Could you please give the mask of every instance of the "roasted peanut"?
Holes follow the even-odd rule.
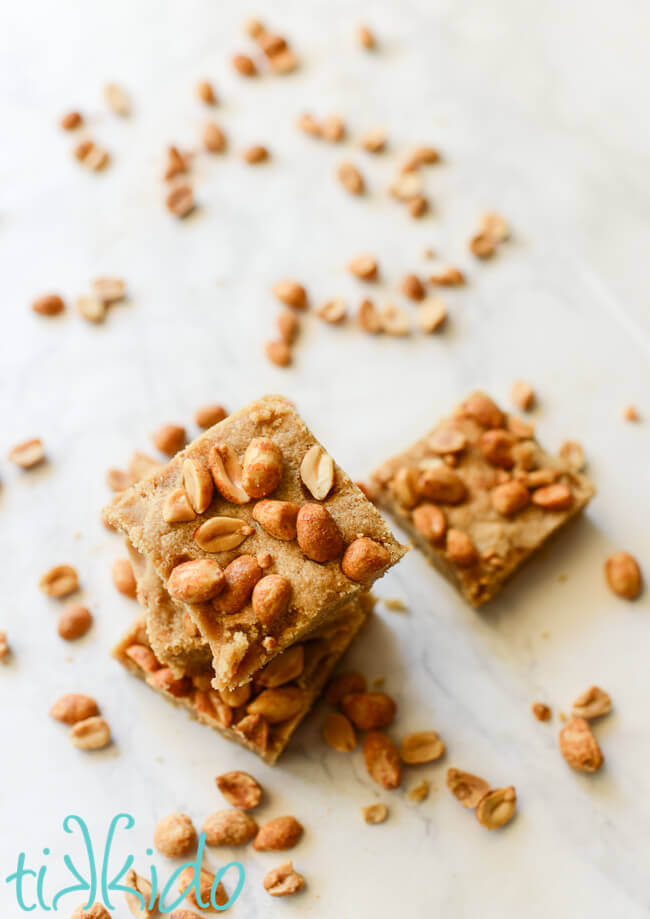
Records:
[[[226,575],[222,568],[215,560],[205,558],[187,561],[176,566],[169,575],[167,587],[170,594],[174,599],[190,603],[199,603],[206,602],[214,598],[226,588],[227,582]]]
[[[297,537],[296,523],[300,506],[292,502],[269,500],[261,500],[254,505],[252,514],[254,519],[271,535],[278,539],[285,541],[291,541]]]
[[[305,555],[312,560],[321,563],[333,560],[339,557],[343,550],[343,538],[338,526],[330,514],[324,506],[308,503],[301,508],[297,516],[297,538],[300,548]]]
[[[387,790],[393,790],[401,785],[402,771],[402,766],[398,751],[391,739],[384,733],[380,731],[372,731],[366,735],[363,746],[363,754],[367,770],[372,779]]]

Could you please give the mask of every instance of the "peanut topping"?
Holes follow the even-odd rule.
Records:
[[[292,502],[269,500],[258,501],[254,506],[252,514],[254,519],[271,535],[278,539],[285,541],[292,541],[297,535],[296,522],[300,506]]]
[[[206,602],[214,598],[225,589],[226,581],[226,576],[220,565],[214,559],[197,559],[182,563],[174,568],[168,578],[167,586],[169,593],[173,598],[182,602],[195,603]]]
[[[490,497],[492,505],[497,512],[505,516],[510,516],[517,513],[528,505],[530,501],[530,494],[527,488],[520,482],[514,479],[495,487],[491,492]]]
[[[359,730],[366,731],[387,727],[391,724],[395,717],[397,706],[393,699],[385,693],[377,692],[360,692],[344,696],[340,703],[341,710]]]
[[[267,688],[276,688],[298,678],[304,670],[304,645],[297,644],[288,648],[265,666],[263,670],[256,675],[256,682]]]
[[[226,809],[215,812],[205,819],[202,830],[206,837],[206,843],[210,846],[239,846],[247,843],[256,836],[259,828],[255,820],[243,810],[233,809]]]
[[[521,411],[528,411],[533,407],[535,400],[535,393],[531,385],[525,381],[520,380],[514,382],[511,388],[510,395],[512,401]]]
[[[357,168],[352,164],[348,162],[340,163],[337,174],[340,183],[351,195],[361,195],[364,191],[365,187],[363,177]]]
[[[325,698],[328,704],[336,707],[344,697],[352,693],[365,693],[367,686],[365,677],[361,674],[355,671],[341,674],[333,678],[328,685],[325,694]]]
[[[290,860],[273,869],[266,874],[263,880],[263,885],[266,891],[272,896],[277,897],[296,894],[304,887],[305,883],[304,877],[293,869],[293,864]]]
[[[137,597],[137,584],[132,565],[128,559],[118,559],[113,563],[112,570],[113,583],[117,590],[124,595],[131,598]]]
[[[470,566],[476,563],[479,557],[478,552],[473,542],[467,534],[457,529],[449,529],[447,533],[446,544],[446,549],[449,559],[457,565],[463,567]]]
[[[33,301],[32,306],[33,311],[40,315],[49,317],[57,315],[61,313],[65,310],[65,305],[63,300],[60,296],[53,294],[48,294],[40,297]]]
[[[313,444],[303,457],[300,468],[300,475],[303,482],[314,498],[318,500],[324,500],[332,489],[334,482],[334,464],[332,459],[319,444]]]
[[[189,498],[184,488],[179,488],[167,495],[163,503],[162,514],[164,521],[168,523],[187,522],[196,518],[196,514],[190,503]]]
[[[390,737],[381,731],[372,731],[367,734],[363,744],[363,755],[367,770],[372,779],[387,790],[396,789],[401,784],[402,772],[402,766],[398,751]]]
[[[421,281],[415,274],[409,274],[402,279],[401,287],[402,293],[410,299],[420,301],[424,299],[425,291]]]
[[[594,685],[589,688],[576,698],[573,704],[573,716],[587,719],[591,719],[601,716],[610,712],[612,708],[611,698],[606,692],[599,687]]]
[[[358,323],[363,330],[371,334],[378,334],[383,331],[381,316],[371,300],[366,299],[361,302],[357,315],[357,319]]]
[[[76,571],[72,566],[66,565],[59,565],[52,568],[41,577],[39,581],[39,587],[42,592],[49,596],[59,598],[67,595],[77,590],[79,586],[78,576]]]
[[[305,702],[305,691],[296,686],[283,686],[278,688],[266,689],[247,705],[247,712],[252,715],[259,714],[270,724],[277,724],[294,717],[303,709]]]
[[[241,545],[246,538],[254,532],[253,528],[240,519],[222,516],[209,518],[194,531],[194,539],[198,546],[206,552],[215,553],[231,550]]]
[[[588,773],[592,773],[598,771],[602,765],[603,759],[602,753],[587,721],[580,717],[572,717],[559,733],[559,744],[561,753],[569,765],[576,770]]]
[[[197,460],[188,458],[184,460],[182,470],[184,487],[188,498],[192,507],[197,514],[204,513],[211,504],[214,488],[212,477],[207,466]]]
[[[453,768],[449,768],[446,774],[446,783],[448,788],[457,799],[464,807],[472,809],[476,807],[481,799],[489,792],[490,788],[489,784],[483,779],[475,775]]]
[[[242,75],[247,77],[251,77],[257,75],[257,69],[254,62],[249,56],[242,54],[235,54],[232,59],[232,63],[235,69]]]
[[[72,743],[77,748],[88,751],[102,749],[109,745],[111,741],[110,729],[106,721],[102,717],[94,716],[77,722],[71,727],[69,735]]]
[[[427,539],[433,543],[441,542],[446,533],[447,523],[444,513],[440,508],[433,504],[429,503],[425,503],[418,506],[413,512],[413,523],[416,530]]]
[[[399,468],[390,482],[390,489],[398,502],[405,508],[409,509],[415,506],[418,502],[417,481],[417,475],[415,470],[410,467],[407,466]]]
[[[283,339],[278,341],[269,341],[264,345],[266,355],[269,361],[275,365],[281,367],[285,367],[290,365],[292,361],[292,353],[290,345]]]
[[[514,457],[511,452],[516,443],[515,437],[504,429],[491,429],[483,433],[480,437],[478,442],[478,446],[488,461],[494,465],[505,469],[509,469],[513,467],[515,463]]]
[[[502,428],[504,421],[504,415],[492,399],[483,393],[479,392],[475,392],[462,403],[460,411],[463,416],[471,418],[483,427],[490,428]]]
[[[209,121],[204,124],[202,132],[202,142],[207,151],[214,153],[222,153],[226,148],[226,138],[222,129],[213,121]]]
[[[343,550],[343,538],[338,526],[325,507],[317,504],[308,503],[301,508],[297,516],[297,538],[300,548],[305,555],[312,560],[321,563],[334,560],[340,556]]]
[[[607,582],[609,587],[614,594],[622,598],[633,600],[640,594],[642,586],[642,580],[640,568],[635,558],[627,552],[621,551],[612,555],[606,560],[604,568]]]
[[[332,748],[340,752],[352,752],[356,747],[356,737],[354,729],[352,725],[346,716],[337,712],[332,712],[327,715],[323,726],[323,739]]]
[[[195,209],[195,203],[192,189],[190,185],[185,183],[181,183],[172,188],[166,199],[166,206],[171,213],[181,219],[189,215]]]
[[[272,292],[276,298],[286,305],[301,310],[306,310],[308,303],[307,294],[305,288],[297,282],[292,280],[283,280],[273,285]]]
[[[160,669],[160,664],[150,648],[141,644],[134,644],[125,649],[125,654],[139,666],[143,670],[149,673],[152,673]]]
[[[491,790],[482,797],[476,808],[476,817],[480,824],[490,830],[500,828],[512,819],[516,810],[516,793],[513,785],[506,788]]]
[[[574,500],[569,486],[563,483],[556,483],[539,488],[534,491],[532,497],[533,504],[546,510],[556,511],[560,511],[568,509]]]
[[[368,537],[363,536],[353,541],[346,549],[341,564],[342,572],[351,580],[362,583],[368,583],[375,580],[379,573],[387,567],[390,561],[390,554],[382,545]]]
[[[467,488],[462,478],[446,465],[442,464],[422,469],[417,481],[417,494],[434,502],[453,505],[461,503],[467,496]]]
[[[240,611],[248,603],[255,586],[262,576],[262,570],[253,556],[245,554],[233,560],[224,570],[225,585],[224,589],[214,602],[213,606],[218,613],[233,614]]]
[[[172,456],[182,449],[186,442],[186,432],[184,426],[173,424],[165,424],[155,431],[152,436],[153,442],[157,449],[168,456]]]
[[[388,817],[388,809],[384,803],[377,803],[372,805],[368,805],[361,808],[361,812],[365,823],[373,825],[385,822]]]
[[[263,577],[256,583],[252,595],[252,602],[253,610],[259,621],[267,628],[273,628],[280,618],[284,616],[288,609],[292,594],[291,584],[285,576],[271,574]]]
[[[284,464],[282,451],[274,442],[266,438],[255,438],[249,443],[243,458],[241,483],[246,493],[254,498],[263,498],[276,489],[282,479]]]
[[[73,604],[65,609],[59,617],[57,629],[59,636],[65,640],[76,640],[86,634],[92,624],[92,616],[89,610],[85,607],[79,604]]]
[[[453,427],[447,427],[437,428],[429,438],[428,444],[435,453],[442,455],[461,452],[467,445],[467,439],[463,432]]]
[[[445,744],[435,731],[424,731],[413,733],[404,738],[400,750],[400,754],[403,762],[409,765],[414,765],[432,762],[440,758],[445,753]]]
[[[155,848],[166,857],[173,858],[181,857],[190,853],[197,847],[197,834],[190,817],[182,813],[172,813],[159,821],[155,828],[153,840]]]
[[[221,793],[232,806],[248,810],[255,808],[260,803],[262,795],[262,789],[255,779],[247,773],[242,771],[232,771],[221,775],[216,778],[216,783]]]
[[[49,712],[51,717],[67,725],[72,725],[90,718],[99,715],[99,708],[96,701],[92,698],[86,695],[77,693],[70,693],[62,696],[53,704]]]
[[[538,720],[543,722],[548,721],[551,717],[551,710],[548,705],[536,701],[532,703],[531,709],[534,715]]]
[[[377,278],[378,272],[378,265],[376,259],[370,255],[364,254],[355,257],[348,263],[348,271],[361,280],[366,281],[373,281]]]
[[[250,501],[250,497],[243,488],[241,464],[233,449],[227,444],[215,444],[211,449],[208,460],[213,479],[217,489],[224,499],[235,504],[243,505]]]
[[[41,463],[45,458],[45,453],[43,444],[40,439],[36,438],[24,442],[13,447],[9,454],[9,460],[24,469],[29,469]]]

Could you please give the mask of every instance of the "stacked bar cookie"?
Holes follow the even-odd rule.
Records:
[[[138,585],[138,597],[143,613],[115,649],[116,658],[153,688],[232,740],[237,740],[272,764],[281,754],[296,727],[320,693],[330,673],[367,618],[372,605],[368,592],[372,583],[401,558],[406,550],[395,540],[379,513],[321,446],[286,399],[270,395],[252,403],[208,430],[162,468],[121,494],[104,512],[107,523],[125,533]]]

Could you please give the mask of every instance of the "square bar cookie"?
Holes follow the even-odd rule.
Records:
[[[378,503],[389,510],[435,567],[453,583],[469,603],[478,606],[493,598],[510,576],[556,532],[585,507],[596,491],[591,484],[567,459],[549,456],[535,440],[533,426],[515,415],[506,414],[483,392],[475,392],[457,407],[456,411],[410,448],[386,461],[371,477],[371,484]]]
[[[118,496],[104,512],[108,524],[123,531],[136,550],[151,563],[172,599],[181,604],[212,649],[215,689],[231,688],[245,683],[273,657],[324,623],[335,611],[366,589],[406,552],[394,538],[382,517],[348,476],[331,459],[286,399],[269,395],[244,407],[204,433],[163,467]]]
[[[152,650],[143,616],[135,621],[115,648],[113,654],[122,665],[170,701],[187,709],[192,717],[213,728],[223,736],[244,746],[272,765],[284,750],[293,734],[322,691],[332,671],[367,619],[374,602],[369,594],[364,593],[335,613],[316,633],[285,651],[255,675],[252,681],[234,690],[217,691],[211,686],[214,674],[210,663],[192,675],[175,673],[162,665]]]

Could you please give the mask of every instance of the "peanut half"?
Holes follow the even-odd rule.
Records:
[[[77,693],[69,693],[59,698],[52,706],[50,710],[50,716],[63,723],[69,725],[73,725],[80,721],[90,718],[99,714],[99,708],[96,701],[92,698],[86,695]]]
[[[385,822],[388,817],[388,809],[384,803],[377,803],[365,806],[360,809],[364,820],[367,824],[374,825]]]
[[[182,471],[185,490],[193,510],[198,514],[204,513],[210,505],[213,496],[214,486],[210,471],[204,464],[196,460],[188,458],[183,463]]]
[[[588,773],[594,773],[601,768],[603,761],[603,755],[587,721],[580,717],[572,717],[559,733],[559,742],[560,750],[567,763],[574,769]]]
[[[475,809],[479,802],[490,790],[489,784],[482,778],[470,773],[453,768],[449,768],[446,774],[446,783],[448,788],[457,799],[465,808]]]
[[[42,592],[49,596],[58,598],[66,596],[77,590],[79,586],[78,576],[76,571],[72,566],[66,565],[59,565],[52,568],[41,577],[39,581],[39,587]]]
[[[205,521],[194,531],[194,539],[198,546],[206,552],[217,553],[233,549],[242,544],[247,537],[254,533],[254,528],[237,518],[222,516],[216,516]]]
[[[272,896],[277,897],[296,894],[304,887],[305,883],[304,877],[293,869],[293,863],[288,861],[273,869],[266,874],[263,880],[263,885],[266,891]]]
[[[323,738],[328,745],[339,752],[352,752],[356,747],[357,742],[355,732],[352,725],[346,716],[338,712],[332,712],[327,715],[323,725]]]
[[[209,465],[216,488],[225,500],[237,504],[245,504],[250,501],[250,497],[243,488],[241,464],[233,449],[227,444],[215,444],[209,453]]]
[[[278,688],[266,689],[247,705],[247,712],[254,715],[259,714],[270,724],[277,724],[288,720],[296,715],[303,709],[305,701],[305,691],[296,686],[283,686]]]
[[[300,475],[304,484],[316,500],[324,500],[332,489],[334,482],[334,463],[330,455],[318,444],[313,444],[305,454],[300,466]]]
[[[166,496],[163,503],[162,514],[164,521],[168,523],[187,522],[196,518],[196,514],[190,502],[188,495],[184,488],[178,488]]]
[[[421,764],[435,761],[445,753],[445,744],[435,731],[423,731],[413,733],[404,738],[400,750],[400,754],[404,763],[411,765]]]
[[[489,791],[479,800],[475,811],[477,820],[485,827],[490,830],[502,827],[512,819],[516,810],[516,792],[513,786]]]
[[[42,440],[35,438],[26,441],[17,445],[12,448],[9,454],[9,460],[24,469],[30,469],[44,461],[45,457],[45,452]]]
[[[252,809],[259,805],[262,797],[262,789],[258,782],[246,772],[240,771],[233,771],[219,775],[216,779],[216,783],[221,793],[232,806],[248,810]]]
[[[586,719],[592,719],[611,712],[612,706],[611,699],[608,693],[597,686],[593,685],[577,697],[573,703],[573,716],[580,717]]]
[[[77,722],[70,729],[70,739],[73,745],[78,748],[87,751],[92,751],[104,748],[110,744],[111,740],[110,730],[106,721],[102,717],[94,716]]]
[[[366,731],[387,727],[395,718],[397,707],[393,699],[385,693],[377,692],[361,692],[359,693],[352,693],[343,697],[340,703],[341,710],[359,730]]]
[[[398,750],[389,736],[380,731],[372,731],[366,735],[363,746],[363,754],[367,770],[372,779],[387,790],[394,790],[401,784],[402,772],[402,766]]]

